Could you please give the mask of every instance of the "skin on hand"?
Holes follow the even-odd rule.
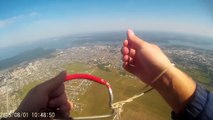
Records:
[[[164,70],[170,67],[171,63],[167,57],[161,50],[158,46],[147,42],[137,37],[132,30],[128,30],[127,35],[127,40],[124,40],[123,45],[121,51],[123,55],[123,65],[124,69],[131,73],[135,75],[141,80],[147,84],[151,85],[152,87],[156,89],[176,113],[180,113],[192,98],[195,92],[196,87],[196,83],[189,77],[184,73],[175,67],[172,67],[166,71],[166,73],[161,76],[157,81],[152,84],[151,84],[154,79]]]
[[[60,112],[55,114],[60,114],[60,116],[64,118],[68,118],[69,116],[70,111],[72,107],[72,103],[68,101],[65,91],[64,80],[65,80],[66,72],[61,72],[59,75],[33,88],[27,95],[21,103],[16,112],[30,112],[28,113],[35,112],[53,111],[57,111]]]
[[[158,75],[165,69],[171,65],[171,63],[167,57],[164,54],[159,47],[153,44],[151,44],[137,37],[132,30],[128,30],[127,35],[127,40],[124,40],[123,45],[122,51],[123,57],[123,63],[124,61],[123,67],[129,72],[135,75],[139,78],[144,82],[148,84]]]

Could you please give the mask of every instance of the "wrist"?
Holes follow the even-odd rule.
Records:
[[[161,76],[160,74],[162,73],[159,74],[158,79],[153,80],[151,84],[152,87],[157,90],[161,90],[163,88],[161,87],[166,87],[166,86],[168,87],[169,86],[172,79],[176,76],[175,74],[177,73],[177,69],[176,67],[172,65],[173,66],[171,66],[164,70],[166,70]]]
[[[159,79],[151,86],[156,89],[167,102],[176,113],[177,113],[181,112],[186,105],[191,99],[195,91],[196,87],[196,85],[194,81],[188,76],[177,68],[175,67],[171,67],[168,71],[159,78]]]

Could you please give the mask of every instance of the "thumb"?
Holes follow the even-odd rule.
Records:
[[[130,46],[136,49],[138,49],[142,47],[146,42],[135,35],[133,31],[130,29],[127,31],[127,38],[129,42]]]
[[[43,87],[47,87],[45,89],[49,92],[50,92],[56,89],[61,86],[64,82],[65,81],[66,73],[65,71],[62,71],[60,74],[53,78],[45,82]]]

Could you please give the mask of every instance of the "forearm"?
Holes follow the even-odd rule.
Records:
[[[179,113],[183,110],[186,105],[191,99],[195,91],[196,87],[196,83],[189,77],[184,73],[178,69],[174,67],[171,67],[161,78],[152,85],[161,95],[171,107],[173,109],[175,113]]]

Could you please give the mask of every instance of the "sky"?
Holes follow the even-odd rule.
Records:
[[[130,28],[134,30],[149,31],[163,31],[187,33],[201,35],[209,36],[213,37],[213,2],[210,0],[0,0],[0,48],[3,48],[19,44],[28,43],[45,39],[58,37],[66,35],[107,31],[124,31]]]

